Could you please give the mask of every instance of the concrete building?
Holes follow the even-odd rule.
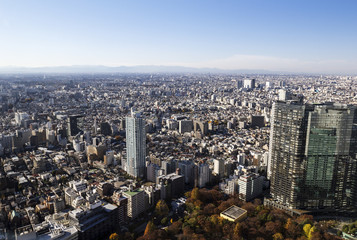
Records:
[[[101,239],[105,236],[108,236],[112,233],[118,230],[119,226],[118,209],[115,205],[109,204],[104,204],[103,207],[100,201],[98,204],[93,204],[87,209],[78,208],[69,212],[68,215],[73,224],[77,226],[79,240],[90,240]]]
[[[191,132],[193,129],[193,121],[191,120],[180,120],[179,123],[179,133],[183,134],[183,133],[187,132]]]
[[[245,79],[243,85],[244,83],[243,87],[247,89],[251,89],[255,88],[255,79]]]
[[[192,185],[192,186],[194,185],[195,175],[194,171],[195,167],[194,163],[191,161],[179,161],[178,163],[178,167],[180,170],[182,175],[184,176],[185,184]]]
[[[185,186],[184,178],[183,176],[176,173],[172,173],[165,176],[161,176],[157,178],[157,182],[161,187],[161,193],[162,199],[168,199],[177,198],[181,196],[184,192],[184,184]]]
[[[206,136],[208,133],[208,122],[204,121],[199,121],[195,120],[194,122],[193,120],[193,128],[195,133],[199,132],[203,135],[201,136]]]
[[[209,184],[210,180],[210,172],[209,165],[206,163],[199,163],[196,167],[197,172],[196,181],[196,186],[200,188],[205,187],[208,182]]]
[[[214,164],[214,168],[213,173],[220,176],[221,177],[225,176],[224,175],[224,171],[225,169],[224,164],[224,160],[220,159],[215,159],[213,160]]]
[[[252,200],[261,194],[262,194],[263,184],[263,178],[257,174],[252,173],[248,173],[250,174],[243,175],[239,177],[238,182],[239,195],[246,201],[250,201]]]
[[[265,126],[265,118],[264,116],[252,115],[251,118],[251,126],[252,128],[257,127],[259,127],[260,128]]]
[[[156,165],[156,164],[149,162],[146,169],[147,175],[146,173],[147,178],[146,176],[147,181],[153,182],[155,183],[158,176],[162,175],[164,171],[165,170],[160,169],[160,166]]]
[[[144,179],[145,168],[146,148],[146,139],[145,124],[145,120],[142,118],[140,113],[132,112],[131,117],[126,117],[126,140],[127,154],[126,171],[132,176]]]
[[[145,195],[144,191],[141,189],[137,189],[133,190],[132,187],[129,191],[123,192],[123,196],[127,198],[128,200],[127,214],[130,219],[135,219],[138,215],[146,210]]]

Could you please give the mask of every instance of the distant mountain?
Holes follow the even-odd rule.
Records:
[[[178,66],[159,66],[151,65],[129,66],[125,66],[113,67],[94,65],[95,66],[85,65],[75,65],[73,66],[66,66],[44,67],[35,67],[31,68],[25,67],[0,67],[0,73],[212,73],[245,74],[288,74],[287,72],[283,72],[263,70],[255,69],[257,70],[245,69],[229,70],[214,68],[197,68]]]

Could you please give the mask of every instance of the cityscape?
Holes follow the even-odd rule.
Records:
[[[48,1],[0,1],[0,96],[0,240],[167,240],[216,239],[235,240],[320,240],[357,239],[357,32],[353,31],[357,23],[355,15],[356,2],[347,0],[338,1],[233,1],[141,1]]]

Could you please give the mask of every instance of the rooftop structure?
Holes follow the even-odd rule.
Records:
[[[222,212],[220,213],[220,217],[221,217],[230,221],[234,222],[238,222],[244,220],[247,216],[247,211],[244,209],[238,207],[234,205],[232,205],[232,206],[228,208]]]

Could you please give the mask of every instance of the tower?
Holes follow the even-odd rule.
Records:
[[[141,117],[140,113],[132,112],[131,117],[126,117],[126,137],[127,157],[126,170],[131,176],[143,178],[144,176],[145,168],[146,146],[145,120]]]
[[[78,126],[78,119],[82,118],[84,116],[78,115],[70,115],[72,116],[68,116],[67,120],[67,124],[68,130],[67,128],[68,134],[68,136],[74,136],[78,134],[81,130]]]
[[[270,137],[268,175],[271,181],[271,187],[272,205],[287,209],[302,209],[312,212],[340,212],[350,214],[356,213],[357,207],[357,162],[356,157],[357,127],[357,112],[354,106],[338,104],[328,104],[304,105],[297,102],[291,101],[273,103],[272,114],[272,121]]]

